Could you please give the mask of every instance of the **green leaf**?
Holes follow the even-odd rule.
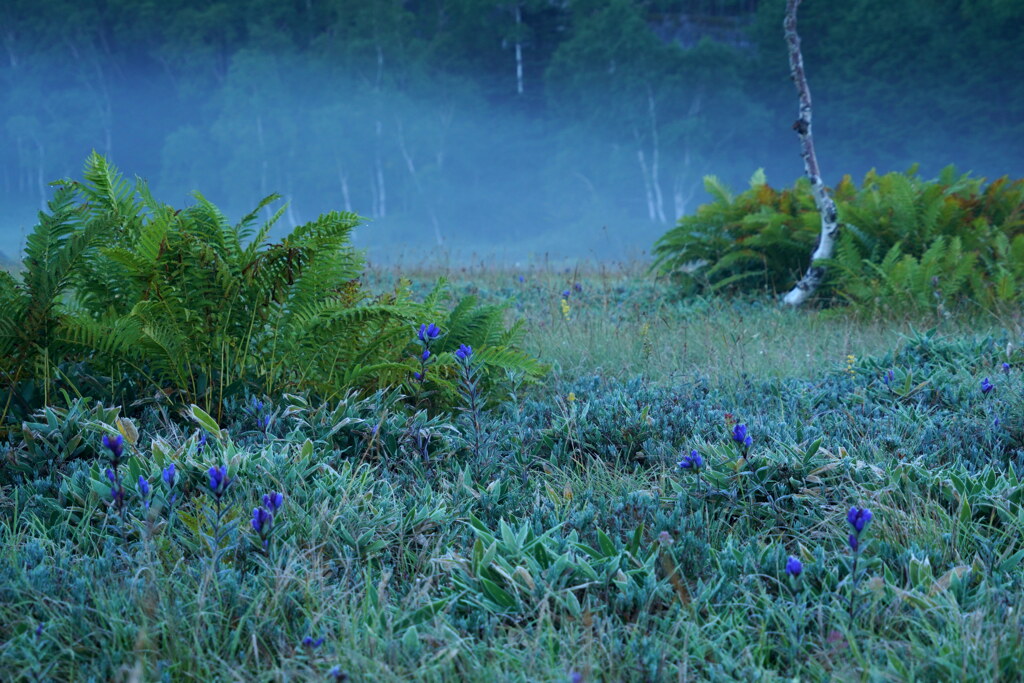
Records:
[[[509,609],[515,608],[517,603],[514,597],[494,582],[486,578],[481,577],[480,580],[482,586],[487,595],[495,602],[502,607]]]

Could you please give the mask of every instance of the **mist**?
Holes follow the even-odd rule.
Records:
[[[789,185],[804,173],[795,134],[796,100],[782,44],[781,2],[595,2],[361,3],[311,2],[273,4],[143,3],[130,10],[99,1],[73,13],[68,2],[14,2],[0,13],[5,53],[0,78],[5,96],[0,104],[0,253],[15,259],[58,178],[77,178],[90,150],[106,155],[125,175],[146,180],[158,200],[180,207],[198,190],[233,218],[244,216],[264,196],[277,192],[287,206],[272,239],[328,210],[352,211],[366,218],[355,239],[374,262],[486,259],[507,264],[553,259],[643,259],[655,238],[706,199],[701,178],[712,173],[739,191],[759,167],[773,186]],[[906,8],[870,29],[857,15],[880,3],[861,2],[846,10],[812,2],[801,17],[814,110],[816,146],[828,183],[869,171],[905,170],[916,163],[927,178],[949,163],[989,178],[1023,175],[1024,125],[1021,67],[994,58],[1002,41],[1013,41],[1015,17],[973,17],[957,30]],[[943,56],[953,40],[992,48]],[[905,38],[924,31],[911,60]],[[959,2],[941,2],[933,14],[958,11]],[[840,28],[851,34],[836,48]]]

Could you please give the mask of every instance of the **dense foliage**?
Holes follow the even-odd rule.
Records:
[[[957,679],[966,670],[979,679],[1013,679],[1021,668],[1024,603],[1022,354],[1011,344],[1020,334],[998,330],[964,337],[934,331],[909,335],[894,347],[862,358],[843,357],[842,335],[814,372],[770,379],[770,362],[736,377],[692,351],[700,368],[655,383],[642,376],[593,376],[597,362],[479,414],[480,441],[471,417],[411,412],[393,391],[319,402],[292,395],[264,404],[233,405],[221,422],[195,409],[189,426],[169,423],[156,405],[128,420],[90,401],[43,411],[26,424],[26,437],[3,450],[4,523],[0,525],[0,672],[6,680],[140,677],[150,679],[500,680],[851,679]],[[772,305],[709,302],[705,314],[689,303],[673,309],[642,284],[608,276],[578,279],[568,288],[572,314],[542,328],[565,274],[543,279],[532,274],[512,286],[539,336],[561,345],[580,337],[599,337],[605,359],[633,355],[642,322],[654,318],[670,338],[705,337],[741,321],[745,339],[763,338],[781,325],[785,355],[800,351],[808,314],[782,317]],[[617,319],[609,328],[595,327],[608,313]]]
[[[833,189],[842,229],[834,258],[821,263],[828,269],[827,292],[869,314],[881,309],[899,312],[946,310],[966,303],[993,312],[1021,303],[1024,292],[1024,180],[1011,181],[1004,177],[991,182],[959,174],[949,166],[934,181],[923,180],[914,168],[907,173],[867,174],[858,188],[847,176]],[[751,180],[751,188],[735,196],[714,177],[707,178],[704,185],[714,200],[682,219],[655,244],[656,269],[673,276],[690,291],[779,291],[791,286],[804,266],[820,231],[820,218],[805,179],[790,189],[777,190],[769,186],[760,171]]]
[[[178,407],[196,404],[218,415],[226,403],[247,396],[299,392],[330,401],[352,390],[366,391],[399,386],[438,407],[450,405],[457,394],[455,351],[461,343],[474,347],[488,384],[506,370],[537,376],[543,366],[514,347],[521,333],[518,324],[506,329],[503,305],[481,306],[470,296],[450,307],[443,281],[420,302],[413,299],[406,283],[389,293],[371,297],[361,285],[362,256],[348,245],[351,231],[360,219],[354,214],[334,212],[297,227],[280,241],[268,240],[269,231],[285,209],[269,210],[276,197],[268,197],[238,223],[232,225],[214,205],[198,194],[195,204],[179,211],[155,200],[144,183],[128,183],[103,157],[95,154],[87,161],[83,182],[63,181],[28,241],[22,274],[0,274],[0,373],[6,380],[0,394],[3,412],[23,416],[38,405],[51,405],[62,392],[130,405],[153,400]],[[425,359],[415,330],[423,323],[437,324],[445,334],[430,340],[430,357]],[[428,359],[431,367],[424,381],[412,381]]]

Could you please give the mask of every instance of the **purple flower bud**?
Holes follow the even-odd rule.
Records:
[[[983,394],[987,394],[994,389],[994,385],[990,381],[988,377],[985,377],[981,384],[981,390]]]
[[[789,556],[785,568],[787,573],[792,576],[796,577],[800,575],[803,569],[801,561],[794,556]]]
[[[34,631],[35,636],[38,638],[42,637],[43,631],[43,624],[39,623]]]
[[[320,637],[315,639],[311,636],[307,636],[303,638],[302,643],[305,646],[311,648],[317,648],[321,646],[325,641],[324,637]]]
[[[689,455],[683,457],[683,458],[678,464],[679,467],[683,469],[691,469],[698,472],[704,465],[704,461],[702,457],[696,449],[692,449]]]
[[[431,356],[431,353],[429,349],[425,349],[422,354],[421,357],[421,361],[425,362],[428,361]]]
[[[848,542],[850,547],[852,551],[857,552],[859,545],[858,539],[856,535],[850,534],[848,538]]]
[[[151,489],[149,482],[141,475],[139,475],[138,482],[138,486],[139,492],[143,499],[145,499],[149,496]]]
[[[571,683],[583,683],[584,679],[583,674],[577,671],[571,671],[569,679]]]
[[[567,299],[571,296],[569,295],[571,294],[569,290],[564,290],[562,293],[562,297],[563,299]]]
[[[847,515],[847,521],[853,528],[855,532],[859,535],[872,519],[872,513],[868,508],[851,507]]]
[[[418,334],[418,338],[422,343],[426,344],[435,339],[440,335],[440,329],[433,323],[428,324],[422,324]]]
[[[164,468],[162,472],[162,479],[169,487],[173,487],[175,482],[176,474],[176,470],[175,466],[172,462],[168,467]]]
[[[735,442],[749,448],[752,444],[752,437],[748,435],[746,425],[737,423],[734,427],[732,437]]]
[[[471,357],[473,353],[473,349],[469,346],[461,343],[460,348],[456,350],[455,355],[458,360],[465,362]]]
[[[424,373],[419,372],[415,372],[414,371],[413,376],[416,381],[422,382],[424,378]]]
[[[212,467],[208,470],[210,490],[218,497],[223,494],[230,482],[227,473],[227,467],[223,465],[219,467]]]
[[[102,440],[103,446],[109,450],[115,460],[120,458],[123,452],[123,436],[119,434],[114,437],[110,437],[109,435],[103,435]]]
[[[110,468],[106,468],[105,473],[106,478],[112,483],[115,483],[116,477],[114,470]]]
[[[1005,373],[1009,373],[1011,368],[1010,364],[1006,362],[1003,362],[1001,366],[1002,371]]]
[[[262,538],[268,532],[273,521],[273,515],[262,507],[257,507],[253,509],[252,527]]]
[[[262,500],[264,505],[271,513],[275,513],[283,504],[283,494],[279,492],[270,492],[272,493],[264,494]]]
[[[890,369],[884,374],[883,380],[886,386],[891,385],[894,380],[894,373],[892,369]]]

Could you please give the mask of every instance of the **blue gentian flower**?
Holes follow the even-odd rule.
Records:
[[[315,639],[311,636],[307,636],[303,638],[302,644],[307,647],[312,648],[317,648],[321,646],[325,641],[324,637],[320,637]]]
[[[201,453],[203,450],[207,442],[207,436],[206,432],[201,432],[197,444],[197,452]]]
[[[692,449],[689,455],[683,457],[683,459],[677,465],[682,469],[691,469],[698,472],[704,465],[704,461],[702,457],[696,449]]]
[[[119,434],[112,438],[108,435],[103,435],[102,440],[103,446],[109,449],[115,461],[121,457],[123,452],[123,436]]]
[[[883,382],[884,382],[886,386],[890,386],[894,380],[894,373],[892,369],[889,369],[885,374],[883,378]]]
[[[414,380],[422,382],[424,378],[424,374],[420,372],[414,372],[413,374]]]
[[[113,484],[116,480],[116,475],[113,469],[109,468],[106,468],[105,473],[106,478]]]
[[[872,518],[872,513],[868,508],[851,507],[848,513],[847,518],[848,523],[852,526],[857,534],[860,534]]]
[[[786,573],[794,577],[798,577],[801,573],[803,568],[800,560],[794,556],[789,556],[785,567]]]
[[[139,491],[143,498],[147,498],[149,496],[151,489],[149,482],[140,474],[138,480],[138,485]]]
[[[42,636],[43,632],[43,623],[39,623],[34,631],[36,637],[39,638]]]
[[[272,493],[264,494],[262,500],[264,505],[271,513],[275,513],[283,504],[283,494],[279,492],[270,492]]]
[[[457,359],[464,362],[468,360],[473,354],[473,349],[469,345],[461,344],[459,348],[455,351],[455,355]]]
[[[253,396],[252,403],[252,408],[254,413],[261,413],[264,407],[264,403]]]
[[[990,392],[994,389],[994,385],[990,381],[988,377],[985,377],[981,384],[981,390],[984,395]]]
[[[225,492],[231,480],[227,477],[227,467],[223,465],[219,467],[212,467],[208,470],[210,490],[219,498]]]
[[[418,338],[422,343],[426,344],[435,339],[440,335],[440,329],[433,323],[427,324],[423,323],[418,333]]]
[[[851,507],[847,515],[847,520],[853,530],[848,539],[849,545],[852,551],[857,552],[859,548],[859,538],[862,533],[873,517],[871,512],[868,508]]]
[[[1009,373],[1009,372],[1011,368],[1010,364],[1007,362],[1003,362],[1001,366],[1002,371],[1005,373]]]
[[[162,470],[162,480],[170,487],[174,487],[176,476],[176,466],[172,463]]]
[[[262,507],[256,507],[253,511],[252,526],[255,531],[263,537],[268,532],[273,520],[273,515]]]
[[[748,447],[752,445],[752,437],[748,435],[746,424],[736,424],[734,427],[732,437],[735,442],[741,445]]]
[[[428,361],[431,356],[431,353],[429,349],[425,349],[422,354],[421,357],[421,361],[425,362]]]
[[[582,291],[582,287],[581,283],[577,282],[576,281],[573,285],[573,290],[577,293],[581,293]]]
[[[570,291],[565,289],[562,293],[562,298],[567,300],[570,296]]]

